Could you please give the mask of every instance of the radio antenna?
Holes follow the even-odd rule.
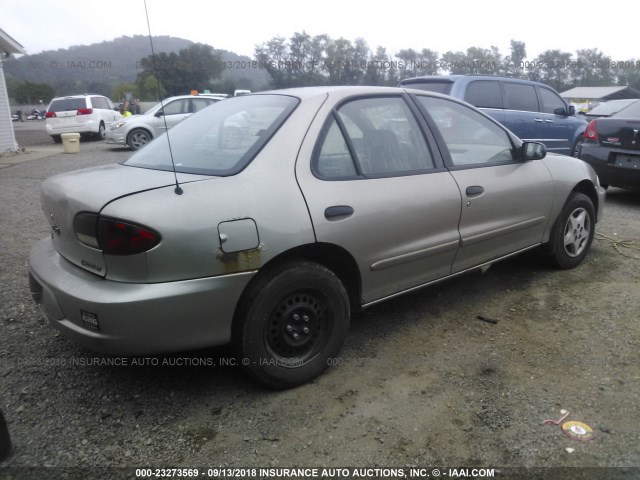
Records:
[[[147,23],[152,56],[152,68],[156,81],[158,95],[163,113],[163,118],[166,135],[174,176],[176,186],[174,192],[178,195],[182,195],[183,191],[179,184],[177,176],[170,138],[169,134],[169,130],[167,126],[166,116],[164,114],[164,105],[162,99],[160,83],[156,67],[156,58],[154,50],[152,36],[149,19],[146,0],[144,0],[144,4]]]

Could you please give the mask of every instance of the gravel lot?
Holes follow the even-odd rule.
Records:
[[[0,282],[0,406],[7,419],[15,449],[13,456],[3,464],[5,478],[22,478],[23,467],[215,467],[438,467],[630,467],[620,471],[563,471],[561,478],[640,478],[640,320],[640,251],[614,242],[640,240],[640,194],[610,189],[604,218],[598,225],[598,236],[584,265],[570,272],[547,269],[533,253],[497,264],[484,274],[472,274],[381,304],[356,316],[338,365],[307,386],[284,392],[263,391],[244,376],[238,367],[223,364],[230,356],[225,348],[151,359],[126,360],[127,366],[102,366],[106,358],[67,341],[45,322],[29,295],[27,260],[31,244],[50,233],[39,203],[39,184],[50,175],[83,167],[122,161],[131,153],[96,141],[82,141],[80,154],[66,155],[42,135],[43,124],[16,127],[19,142],[40,153],[20,155],[19,162],[0,169]],[[542,424],[545,419],[560,417],[560,409],[570,410],[569,419],[588,423],[596,432],[593,441],[579,442],[564,436],[558,426]],[[496,324],[478,320],[478,314],[498,320]],[[550,469],[541,478],[553,478]]]

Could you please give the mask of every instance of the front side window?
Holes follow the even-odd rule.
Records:
[[[337,112],[337,119],[332,119],[326,134],[316,162],[316,171],[323,175],[330,171],[352,173],[351,168],[345,165],[345,155],[351,156],[344,137],[345,134],[356,158],[352,159],[353,168],[357,174],[367,176],[380,176],[420,172],[434,167],[433,159],[417,122],[404,100],[400,97],[378,97],[354,100],[342,105]],[[341,164],[340,168],[335,167],[336,162]],[[338,122],[343,125],[340,129]]]
[[[298,104],[298,100],[294,97],[282,95],[251,95],[225,100],[188,118],[172,128],[169,132],[176,172],[223,176],[234,175],[243,169],[270,139]],[[160,139],[151,143],[124,162],[125,165],[160,170],[171,171],[173,167],[167,143]]]
[[[433,120],[441,135],[448,149],[453,166],[470,166],[513,161],[513,146],[506,132],[501,128],[483,115],[464,105],[445,99],[431,97],[417,96],[418,100]]]
[[[543,107],[542,110],[544,113],[548,113],[553,114],[555,110],[560,108],[566,111],[566,106],[562,99],[557,95],[553,92],[544,88],[540,88],[539,90],[541,97]]]
[[[536,112],[539,111],[537,97],[534,86],[524,84],[505,82],[504,85],[506,103],[505,108],[512,110],[516,110]]]
[[[189,99],[179,99],[181,100],[176,100],[169,103],[165,105],[163,111],[164,115],[171,115],[184,114],[189,113]]]

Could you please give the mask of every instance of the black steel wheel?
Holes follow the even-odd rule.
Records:
[[[342,348],[349,326],[349,300],[341,281],[330,271],[321,265],[309,262],[294,262],[263,272],[250,286],[243,296],[234,328],[234,339],[242,364],[251,375],[264,385],[274,388],[289,388],[308,382],[322,373]]]

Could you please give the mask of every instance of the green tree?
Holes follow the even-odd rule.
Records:
[[[504,71],[507,76],[518,78],[525,78],[526,76],[525,68],[526,52],[526,47],[524,42],[513,40],[510,41],[510,54],[505,59]]]
[[[576,67],[571,53],[565,52],[558,50],[547,50],[536,57],[528,69],[528,77],[532,80],[541,82],[546,84],[561,92],[570,88],[573,86],[573,74],[572,69]]]
[[[136,85],[132,83],[121,83],[114,89],[111,97],[114,102],[120,102],[124,97],[126,93],[131,93],[135,98],[139,98],[140,96]]]
[[[576,51],[576,58],[575,67],[573,70],[573,81],[576,86],[609,86],[614,84],[614,73],[611,68],[611,58],[603,53],[596,49],[584,49]]]
[[[271,39],[255,48],[255,57],[259,64],[270,74],[272,81],[272,86],[277,89],[289,87],[292,76],[289,60],[289,48],[284,37],[274,37]]]
[[[187,48],[180,50],[177,54],[173,52],[168,54],[164,52],[151,56],[146,57],[141,60],[142,72],[138,74],[136,83],[139,87],[143,85],[148,77],[157,75],[167,95],[185,94],[194,89],[203,90],[213,80],[220,77],[223,67],[221,55],[210,46],[202,44],[194,44]]]
[[[10,96],[14,97],[15,101],[20,104],[32,104],[47,103],[55,96],[55,92],[53,88],[46,84],[26,82],[15,83],[12,89],[9,93]]]

